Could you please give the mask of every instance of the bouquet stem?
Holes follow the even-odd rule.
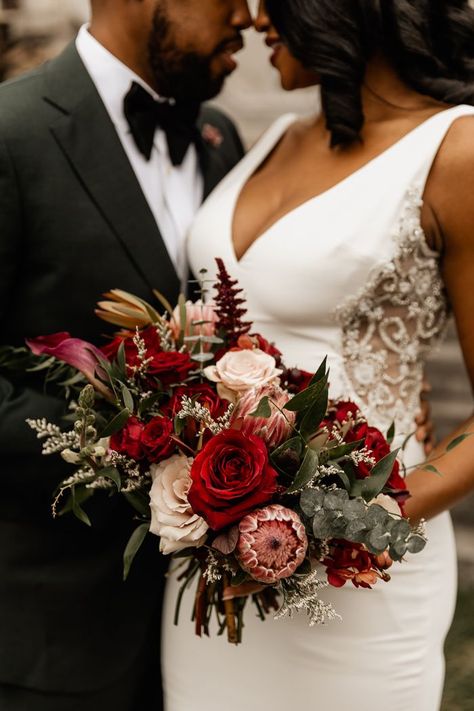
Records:
[[[233,599],[228,600],[224,600],[224,605],[227,628],[227,632],[228,638],[229,643],[237,645],[239,642],[239,636],[238,634],[235,616],[235,604]],[[230,585],[230,580],[228,576],[224,576],[224,588],[229,587]]]

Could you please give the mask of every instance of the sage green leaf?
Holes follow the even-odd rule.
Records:
[[[214,355],[211,353],[196,353],[191,356],[191,359],[196,362],[200,363],[204,363],[212,361],[214,359]]]
[[[293,494],[304,488],[315,476],[318,470],[319,460],[317,453],[307,447],[303,462],[292,484],[287,491],[288,494]]]
[[[449,452],[456,448],[457,447],[468,438],[472,436],[473,433],[466,433],[457,437],[453,440],[447,445],[446,451]]]
[[[90,519],[86,512],[82,509],[81,505],[81,501],[76,494],[75,487],[73,487],[71,491],[72,509],[73,514],[83,523],[90,527],[92,526]]]
[[[104,430],[100,433],[100,438],[107,438],[121,430],[125,425],[130,417],[130,411],[125,408],[120,412],[105,426]]]
[[[425,547],[427,542],[425,538],[417,534],[413,534],[408,541],[408,552],[415,554],[420,553]]]
[[[131,414],[134,412],[134,402],[133,397],[129,389],[126,385],[122,383],[121,386],[122,396],[125,409],[129,410]]]
[[[117,488],[120,493],[122,484],[120,474],[117,468],[113,467],[108,467],[99,471],[98,474],[101,476],[114,482]]]
[[[129,575],[132,564],[148,533],[149,529],[149,523],[143,523],[137,527],[130,538],[125,550],[123,558],[124,565],[123,576],[124,581],[126,581]]]
[[[422,467],[423,470],[428,472],[433,473],[441,477],[443,476],[441,472],[434,466],[429,464],[427,464],[423,466]]]
[[[272,415],[271,407],[268,396],[264,396],[260,401],[255,411],[249,414],[251,417],[264,418],[268,418]]]

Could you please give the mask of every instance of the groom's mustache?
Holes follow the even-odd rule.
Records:
[[[235,35],[220,42],[214,50],[213,55],[218,55],[227,52],[230,54],[234,54],[238,52],[243,49],[245,43],[242,35],[239,33]]]

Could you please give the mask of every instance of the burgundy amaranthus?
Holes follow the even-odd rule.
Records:
[[[244,321],[243,318],[248,311],[242,306],[246,300],[240,296],[242,289],[237,287],[238,281],[231,278],[226,269],[222,259],[218,258],[216,260],[218,268],[216,288],[217,292],[215,299],[218,321],[216,325],[217,331],[224,330],[228,335],[231,347],[235,345],[240,337],[247,334],[250,330],[252,326],[252,322]]]

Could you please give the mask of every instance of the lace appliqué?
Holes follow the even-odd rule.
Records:
[[[356,400],[370,421],[385,430],[395,421],[398,433],[407,434],[414,430],[414,418],[418,409],[426,354],[439,343],[445,331],[449,312],[447,299],[439,268],[439,254],[429,249],[421,224],[422,190],[415,186],[409,192],[398,227],[394,235],[396,248],[393,260],[377,270],[369,279],[367,284],[359,294],[345,301],[337,310],[337,318],[342,330],[342,347],[345,370]]]

